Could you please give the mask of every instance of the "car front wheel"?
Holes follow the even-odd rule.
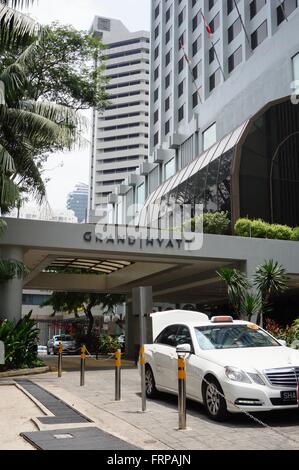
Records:
[[[225,399],[223,396],[223,392],[220,385],[216,379],[212,378],[207,380],[208,383],[204,383],[203,392],[204,403],[208,414],[210,418],[216,421],[220,421],[224,420],[227,415],[227,407]]]
[[[149,398],[153,398],[157,397],[158,393],[156,386],[154,376],[151,367],[148,365],[146,365],[145,375],[146,395]]]

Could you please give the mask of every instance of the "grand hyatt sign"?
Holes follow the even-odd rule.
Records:
[[[94,244],[102,246],[112,246],[133,247],[140,249],[150,248],[172,250],[182,250],[191,251],[200,249],[202,245],[202,234],[196,234],[192,233],[184,234],[180,237],[176,236],[163,237],[159,236],[141,236],[139,233],[135,235],[131,234],[126,236],[122,236],[113,234],[101,233],[94,233],[89,231],[84,233],[83,238],[84,242],[91,244]]]

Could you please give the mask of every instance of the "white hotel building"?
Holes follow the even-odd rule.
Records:
[[[93,144],[90,173],[90,184],[89,215],[91,221],[98,210],[107,207],[107,203],[115,204],[116,196],[112,194],[117,186],[123,183],[125,179],[134,173],[141,163],[148,159],[148,150],[149,105],[150,55],[150,44],[149,33],[145,31],[130,32],[121,21],[102,17],[96,16],[91,29],[101,37],[106,48],[105,54],[106,58],[105,62],[106,68],[104,73],[108,80],[106,88],[109,96],[107,106],[103,113],[94,112],[93,125]]]

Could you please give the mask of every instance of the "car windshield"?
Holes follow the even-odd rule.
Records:
[[[56,341],[63,341],[63,342],[65,341],[70,342],[68,341],[73,341],[73,338],[71,336],[67,335],[60,335],[62,336],[57,336],[55,337]]]
[[[282,346],[280,345],[281,344],[260,328],[244,324],[246,325],[214,325],[202,327],[196,327],[195,330],[197,340],[201,349],[205,350],[222,349],[245,348]]]

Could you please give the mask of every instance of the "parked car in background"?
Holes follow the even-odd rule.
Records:
[[[229,412],[239,412],[243,410],[253,412],[287,409],[298,409],[299,395],[299,351],[286,347],[284,342],[278,340],[256,324],[245,321],[234,320],[228,316],[215,317],[210,320],[205,314],[193,312],[174,311],[152,314],[155,343],[145,345],[146,381],[146,393],[149,398],[154,398],[158,391],[178,394],[177,365],[178,353],[184,353],[186,360],[186,370],[187,374],[186,385],[187,397],[204,404],[208,414],[213,420],[223,420]]]
[[[54,335],[53,338],[48,341],[47,346],[47,351],[48,355],[53,354],[55,355],[59,353],[58,352],[60,342],[62,343],[63,353],[66,354],[74,354],[76,351],[76,342],[74,338],[72,336],[68,335]]]
[[[37,351],[39,356],[46,355],[47,355],[48,351],[47,353],[47,346],[38,345],[38,349]]]

